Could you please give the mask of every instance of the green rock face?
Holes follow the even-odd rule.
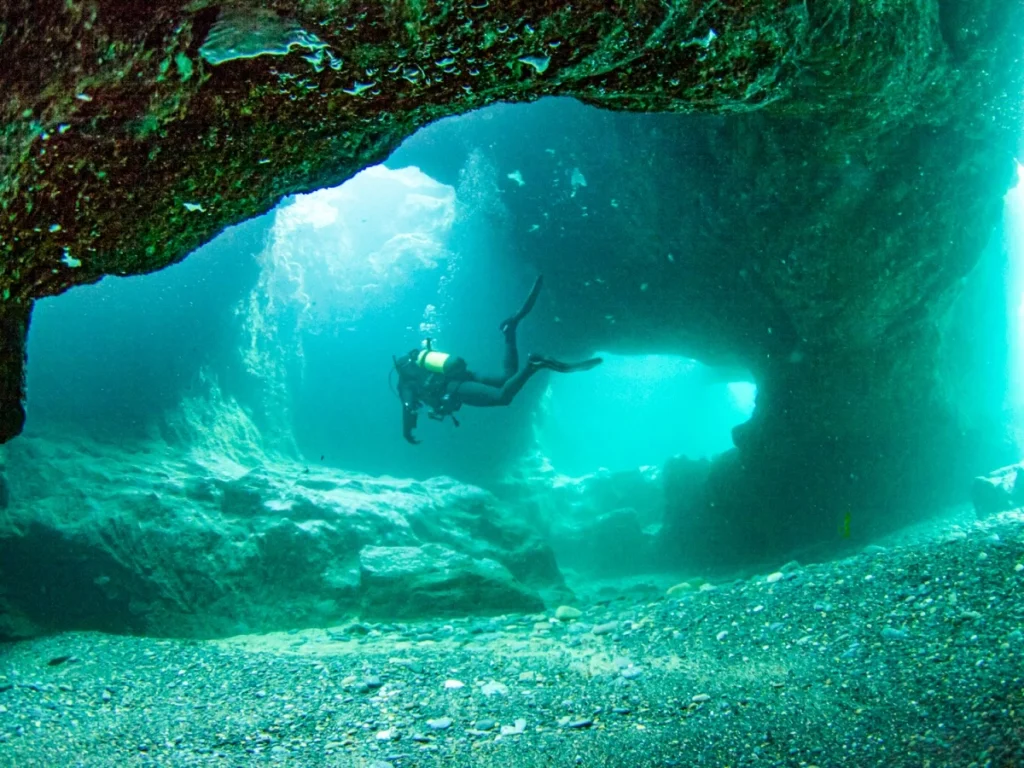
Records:
[[[716,509],[793,506],[823,520],[831,508],[878,498],[893,477],[907,478],[905,496],[930,483],[956,453],[957,427],[934,378],[937,324],[988,235],[1011,175],[1022,122],[1021,5],[1015,0],[830,0],[809,4],[769,1],[612,4],[589,0],[558,7],[538,2],[348,4],[283,0],[272,12],[158,0],[136,10],[114,0],[21,2],[0,9],[5,86],[0,101],[0,441],[18,434],[23,421],[23,341],[32,301],[111,274],[138,274],[173,264],[228,225],[267,211],[284,195],[339,183],[386,156],[413,131],[441,117],[496,103],[562,94],[615,110],[690,112],[729,116],[689,131],[715,165],[699,178],[684,177],[663,161],[672,137],[652,138],[645,174],[656,180],[634,191],[706,206],[706,230],[675,276],[662,280],[658,302],[616,295],[616,325],[595,330],[580,317],[566,319],[581,346],[704,350],[746,364],[759,378],[758,414],[737,439],[739,454],[714,472],[710,491]],[[670,236],[677,211],[670,206],[644,231],[649,245]],[[945,445],[937,465],[907,472],[920,445]],[[640,247],[619,253],[618,270],[632,273],[649,255]],[[716,314],[688,286],[709,287]],[[802,470],[807,483],[781,482]]]
[[[485,491],[444,478],[420,483],[325,470],[314,471],[279,457],[250,472],[218,451],[187,456],[161,442],[113,448],[102,444],[23,438],[5,449],[5,475],[0,475],[0,638],[74,629],[182,637],[211,637],[335,624],[352,615],[392,618],[433,617],[543,610],[539,589],[565,592],[551,549]]]

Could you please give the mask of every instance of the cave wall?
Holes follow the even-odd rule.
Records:
[[[642,160],[601,194],[637,216],[628,239],[600,240],[589,215],[539,244],[522,240],[523,261],[555,271],[564,288],[560,332],[566,347],[683,349],[745,362],[759,379],[758,413],[737,438],[739,453],[724,464],[711,504],[746,509],[759,498],[797,508],[811,527],[833,507],[882,499],[889,505],[894,476],[905,498],[956,462],[958,430],[936,380],[937,322],[986,242],[1010,178],[1020,134],[1022,6],[1014,0],[828,0],[811,5],[755,0],[739,3],[577,3],[556,10],[531,3],[361,5],[284,0],[259,11],[240,4],[226,17],[216,4],[158,0],[143,9],[112,0],[77,3],[19,1],[0,8],[0,65],[10,84],[0,100],[0,253],[0,290],[4,303],[3,440],[21,430],[21,340],[31,301],[103,276],[151,271],[176,261],[228,224],[266,211],[284,194],[337,183],[385,156],[418,126],[497,101],[566,95],[616,110],[696,112],[729,116],[658,139],[624,128],[619,148],[599,148],[611,167],[640,144]],[[228,59],[210,57],[210,44],[254,24],[291,54]],[[693,176],[646,180],[669,159],[682,152]],[[922,444],[934,449],[924,464],[914,461]],[[605,309],[605,323],[592,324],[594,306]],[[836,485],[842,475],[857,480],[852,488]]]

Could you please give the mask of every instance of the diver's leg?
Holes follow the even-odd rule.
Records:
[[[495,386],[486,384],[482,380],[470,381],[453,386],[451,395],[458,403],[480,407],[509,405],[530,378],[540,370],[546,369],[561,373],[569,373],[589,370],[602,363],[602,358],[597,357],[573,363],[569,363],[538,355],[531,355],[527,364],[506,381],[497,392]]]
[[[527,365],[505,381],[503,385],[498,388],[479,382],[469,382],[461,384],[453,396],[460,404],[481,407],[504,406],[509,405],[525,384],[543,366],[533,365]]]
[[[505,332],[511,328],[513,331],[518,324],[532,309],[536,301],[543,284],[543,276],[539,275],[536,279],[534,284],[525,302],[517,312],[502,322],[500,326],[500,331]]]
[[[504,329],[505,344],[502,376],[489,376],[468,372],[468,380],[495,388],[501,388],[516,374],[519,368],[519,359],[516,336],[516,325],[512,324]]]
[[[500,326],[505,342],[502,377],[478,377],[477,380],[490,386],[501,387],[515,375],[519,369],[519,359],[516,334],[519,322],[533,309],[543,284],[543,277],[538,275],[527,298],[524,303],[516,313],[505,320]]]

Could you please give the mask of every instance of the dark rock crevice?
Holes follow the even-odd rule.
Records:
[[[25,366],[26,360],[25,349],[31,314],[31,302],[16,303],[7,301],[0,305],[0,443],[9,440],[20,433],[24,425]]]

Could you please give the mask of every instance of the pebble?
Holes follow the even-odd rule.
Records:
[[[618,626],[618,621],[613,620],[602,624],[596,625],[593,627],[592,632],[595,635],[601,635],[608,634],[615,631]]]
[[[380,677],[375,675],[365,677],[362,684],[368,689],[373,690],[381,688],[383,683]]]
[[[427,720],[427,726],[433,730],[446,730],[452,726],[453,722],[451,718],[447,717],[440,718]]]
[[[727,633],[729,632],[724,630],[719,632],[716,636],[716,640],[721,641],[722,641],[727,637],[729,633]]]
[[[1020,563],[1017,563],[1014,568],[1014,571],[1019,573],[1023,571],[1024,571],[1024,564]]]
[[[631,665],[621,669],[621,676],[626,679],[636,679],[642,676],[643,670],[637,667]]]
[[[711,696],[707,694],[697,694],[692,697],[691,701],[695,703],[701,703],[709,701],[711,698]]]
[[[769,575],[764,579],[769,584],[778,582],[783,579],[784,575],[782,572],[775,572]]]
[[[901,630],[890,627],[886,627],[882,630],[881,634],[883,638],[895,640],[904,640],[910,636],[906,630]]]
[[[514,725],[502,725],[500,731],[503,736],[523,734],[526,724],[526,719],[515,719]]]
[[[862,550],[864,554],[883,554],[888,550],[884,547],[876,544],[872,544],[868,545]]]
[[[463,688],[465,684],[458,680],[453,679],[449,679],[444,682],[444,688],[446,689],[455,690]]]
[[[666,593],[668,597],[673,597],[693,591],[696,588],[689,582],[682,582],[669,588]]]
[[[504,696],[508,695],[509,691],[508,687],[502,683],[495,681],[490,681],[481,687],[481,693],[486,696]]]
[[[492,719],[483,719],[476,722],[474,726],[476,730],[483,731],[489,731],[494,729],[497,725],[496,721]]]
[[[556,618],[562,621],[568,621],[578,619],[582,616],[582,611],[574,607],[562,605],[557,608],[555,614]]]
[[[590,719],[578,719],[580,720],[575,720],[568,723],[568,728],[579,729],[588,728],[592,726],[594,722]]]

